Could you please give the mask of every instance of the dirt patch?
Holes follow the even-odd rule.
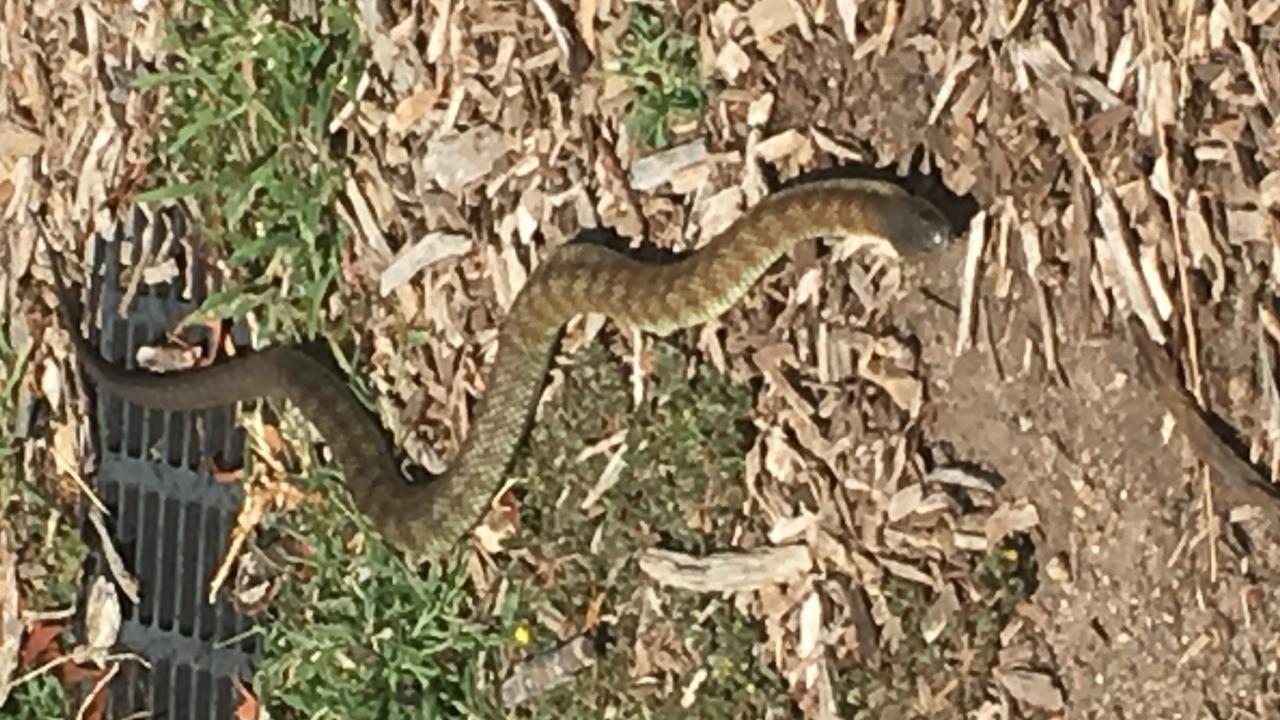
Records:
[[[1264,581],[1277,566],[1275,523],[1250,521],[1235,530],[1252,539],[1247,553],[1229,527],[1206,536],[1201,476],[1177,432],[1165,443],[1164,409],[1137,380],[1132,343],[1121,333],[1064,343],[1062,362],[1069,385],[1046,381],[1033,355],[1031,371],[1021,371],[1025,342],[1017,336],[995,348],[1010,376],[1000,378],[990,350],[984,347],[955,356],[948,344],[928,344],[925,357],[933,379],[935,417],[930,438],[953,446],[958,456],[994,469],[1007,483],[1002,492],[1030,499],[1040,510],[1043,533],[1038,550],[1043,581],[1036,601],[1043,613],[1036,616],[1051,647],[1073,710],[1085,717],[1196,717],[1207,707],[1248,706],[1274,692],[1267,667],[1274,662],[1276,628],[1261,610],[1274,592]],[[919,316],[904,307],[923,334],[940,325],[950,335],[955,320],[924,306]],[[1206,373],[1220,388],[1221,368],[1209,367]]]
[[[1026,126],[1038,120],[1028,98],[994,92],[1003,70],[977,60],[971,83],[992,82],[991,107],[981,123],[943,111],[935,123],[929,118],[942,81],[930,40],[896,43],[882,56],[854,59],[842,39],[820,31],[813,43],[785,56],[776,72],[779,128],[816,124],[838,138],[857,138],[871,161],[901,163],[920,142],[937,154],[942,176],[996,214],[1003,203],[1018,208],[1013,223],[1030,223],[1036,247],[1059,282],[1028,282],[1026,241],[987,237],[1008,260],[984,257],[975,345],[956,355],[957,315],[966,249],[963,242],[921,266],[919,288],[895,308],[900,323],[920,338],[930,383],[931,417],[926,442],[951,448],[957,458],[988,468],[1003,479],[1005,497],[1028,497],[1041,513],[1037,549],[1043,585],[1026,615],[1044,635],[1073,717],[1224,717],[1276,708],[1277,626],[1263,609],[1276,598],[1272,583],[1279,561],[1276,524],[1261,518],[1226,524],[1206,511],[1204,475],[1154,395],[1138,381],[1133,344],[1113,317],[1100,312],[1086,273],[1068,272],[1091,262],[1078,233],[1099,230],[1088,221],[1075,227],[1071,204],[1088,202],[1062,171],[1056,138]],[[1248,311],[1253,264],[1248,248],[1225,264],[1227,293],[1214,303],[1207,296],[1212,275],[1191,271],[1202,352],[1199,368],[1207,404],[1255,443],[1264,440],[1265,421],[1253,378],[1258,339]],[[1098,148],[1097,163],[1134,171],[1147,140],[1125,138],[1119,147]],[[927,19],[919,5],[906,3],[894,38],[911,39]],[[1046,366],[1043,326],[1051,317],[1056,369]],[[1047,315],[1038,306],[1037,292],[1045,292]],[[954,96],[967,97],[963,82]]]

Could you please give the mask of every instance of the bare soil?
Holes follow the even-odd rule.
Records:
[[[1047,368],[1041,341],[1043,319],[1025,274],[1016,272],[1008,298],[992,298],[993,281],[979,283],[991,317],[978,316],[978,344],[955,354],[958,303],[966,248],[963,241],[920,266],[912,292],[894,309],[898,324],[921,339],[931,395],[928,442],[952,447],[956,457],[989,468],[1006,483],[1001,492],[1030,499],[1040,512],[1037,547],[1042,583],[1026,616],[1044,634],[1073,718],[1135,718],[1268,717],[1280,710],[1280,687],[1275,679],[1280,650],[1280,630],[1272,613],[1279,556],[1274,506],[1243,523],[1221,523],[1205,510],[1208,473],[1200,468],[1153,393],[1139,384],[1133,346],[1123,329],[1080,301],[1089,294],[1083,274],[1065,272],[1050,292],[1060,373]],[[843,42],[822,34],[813,44],[797,42],[776,68],[779,128],[813,122],[835,136],[863,141],[872,157],[902,159],[919,139],[940,155],[942,174],[970,178],[970,191],[984,209],[1007,200],[1022,208],[1062,207],[1068,202],[1088,202],[1078,195],[1045,199],[1044,185],[1059,167],[1048,156],[1054,143],[1015,127],[1028,118],[988,119],[992,136],[1004,130],[1033,147],[1026,166],[1009,163],[1002,152],[970,156],[954,141],[971,142],[974,129],[967,118],[930,127],[929,112],[941,80],[914,49],[898,45],[874,60],[854,61]],[[1225,298],[1196,309],[1206,401],[1248,439],[1262,439],[1253,368],[1258,332],[1246,312],[1251,262],[1232,257]],[[1131,166],[1142,152],[1128,141],[1098,154],[1098,165]],[[1062,244],[1061,270],[1076,267],[1068,232],[1046,225],[1045,245]],[[1009,266],[1017,268],[1026,258],[1013,247]],[[1203,297],[1207,276],[1193,273],[1201,291],[1192,303]],[[1199,131],[1189,118],[1181,130],[1192,137]],[[904,18],[897,32],[910,34],[910,18]],[[1025,112],[1016,100],[1005,112]]]

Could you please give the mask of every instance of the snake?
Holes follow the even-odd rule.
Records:
[[[444,473],[420,482],[410,482],[378,417],[367,409],[341,376],[294,344],[243,352],[202,366],[166,373],[123,367],[99,355],[81,335],[65,283],[53,262],[62,323],[67,326],[78,362],[99,390],[147,408],[183,412],[265,399],[292,403],[323,438],[356,506],[389,544],[411,557],[440,560],[463,541],[488,510],[534,420],[535,411],[565,324],[580,313],[601,313],[621,325],[663,337],[716,318],[740,300],[764,273],[799,242],[814,238],[857,238],[890,246],[901,258],[939,249],[952,241],[951,226],[937,205],[891,179],[833,178],[795,184],[765,195],[702,246],[665,263],[641,260],[632,253],[589,242],[567,242],[549,251],[517,293],[500,325],[495,356],[487,370],[470,429]]]

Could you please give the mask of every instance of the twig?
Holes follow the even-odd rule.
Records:
[[[592,54],[578,35],[572,23],[572,18],[563,4],[555,0],[532,0],[547,23],[559,47],[564,55],[570,71],[574,76],[582,76],[593,60]]]
[[[86,712],[94,700],[116,674],[118,674],[120,666],[118,663],[113,663],[110,667],[97,681],[81,703],[75,716],[75,720],[83,720]]]
[[[1212,427],[1206,413],[1178,380],[1172,359],[1146,333],[1141,324],[1131,317],[1129,324],[1138,349],[1137,359],[1144,382],[1155,390],[1161,402],[1174,419],[1199,459],[1212,470],[1219,480],[1219,491],[1214,501],[1227,500],[1237,504],[1250,503],[1260,505],[1280,503],[1280,489],[1267,480],[1249,463],[1236,454]]]

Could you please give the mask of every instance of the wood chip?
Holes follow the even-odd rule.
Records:
[[[85,645],[89,648],[104,654],[118,641],[122,620],[120,604],[113,584],[104,576],[98,575],[92,582],[86,602],[85,619]]]
[[[489,175],[498,163],[509,151],[507,140],[503,135],[488,125],[479,125],[459,134],[451,135],[430,141],[420,162],[422,169],[439,187],[456,196],[460,195],[467,186]]]
[[[936,583],[932,577],[913,566],[890,558],[879,558],[879,562],[884,568],[888,572],[898,577],[918,583],[927,587],[936,589]]]
[[[960,604],[952,584],[945,584],[942,591],[926,611],[921,621],[921,633],[926,643],[932,643],[940,636],[950,621],[961,608]]]
[[[760,548],[748,551],[716,553],[705,557],[700,557],[659,549],[647,549],[638,560],[641,570],[660,584],[697,592],[732,592],[755,591],[770,585],[793,583],[812,569],[812,559],[809,549],[801,544],[780,547]]]
[[[996,488],[988,480],[966,469],[958,467],[938,467],[930,472],[926,479],[930,482],[942,483],[994,495]]]
[[[718,73],[731,83],[736,81],[738,77],[750,68],[750,59],[738,44],[732,40],[727,40],[716,55],[715,66]]]
[[[1260,210],[1252,208],[1246,208],[1228,207],[1227,212],[1227,239],[1230,243],[1238,245],[1253,242],[1265,242],[1270,236],[1271,226],[1267,214]]]
[[[886,515],[889,522],[896,522],[915,512],[921,506],[924,495],[924,487],[920,484],[914,484],[901,489],[891,497],[886,508]]]
[[[1030,531],[1039,525],[1039,515],[1035,506],[1026,500],[1014,503],[1002,503],[988,518],[985,524],[985,532],[987,540],[993,544],[997,543],[1012,534]]]
[[[594,643],[590,637],[580,635],[559,647],[524,660],[517,664],[501,686],[502,703],[509,708],[523,704],[568,682],[577,674],[594,666],[597,659]]]
[[[1160,317],[1151,294],[1135,261],[1129,238],[1131,234],[1121,219],[1119,208],[1112,192],[1106,189],[1099,198],[1097,216],[1110,258],[1123,281],[1123,287],[1130,305],[1142,320],[1149,334],[1163,342],[1165,337]]]
[[[623,444],[616,447],[611,454],[597,481],[586,495],[579,506],[579,510],[587,510],[593,506],[613,487],[617,484],[626,465],[625,456],[628,447]]]
[[[0,160],[5,160],[36,155],[44,146],[44,138],[40,135],[11,122],[0,122]]]
[[[412,128],[432,110],[438,97],[438,93],[434,87],[424,86],[402,99],[393,112],[386,120],[386,128],[394,135],[402,135]]]
[[[409,281],[422,270],[442,260],[463,255],[473,248],[473,238],[461,234],[445,232],[429,232],[415,243],[401,250],[381,274],[379,281],[380,296],[385,297]]]
[[[813,687],[818,677],[822,647],[820,641],[822,633],[823,617],[821,598],[817,592],[809,592],[801,604],[799,614],[799,636],[796,648],[797,657],[804,666],[803,684],[807,687]]]
[[[1051,712],[1062,711],[1064,699],[1053,678],[1046,674],[1029,670],[1016,669],[998,673],[999,681],[1015,700]]]
[[[757,0],[746,13],[750,27],[757,40],[765,40],[797,23],[796,11],[790,0]]]
[[[1246,13],[1250,23],[1256,26],[1261,26],[1267,24],[1280,10],[1280,0],[1258,0],[1249,7]]]
[[[1211,296],[1215,302],[1221,299],[1225,289],[1226,273],[1222,251],[1214,241],[1207,221],[1201,208],[1201,195],[1193,190],[1188,195],[1184,212],[1187,242],[1194,266],[1207,271],[1212,283]]]
[[[784,159],[801,166],[809,164],[812,160],[814,152],[812,141],[805,135],[794,129],[789,129],[783,132],[760,141],[756,149],[758,158],[770,164],[775,164]]]
[[[636,161],[632,166],[628,179],[631,189],[643,192],[654,190],[668,182],[679,172],[704,161],[708,155],[704,139],[699,138],[647,156]]]
[[[128,566],[111,539],[111,535],[104,522],[102,509],[95,505],[90,505],[87,514],[97,534],[107,565],[112,577],[131,602],[135,604],[140,602],[141,584],[133,574],[129,571]],[[112,597],[114,598],[114,586],[111,586]],[[106,582],[104,577],[98,579]],[[118,631],[118,617],[116,630]]]
[[[23,637],[25,625],[21,620],[17,578],[17,558],[10,546],[11,541],[9,527],[0,528],[0,706],[4,705],[11,691],[11,684],[19,664],[19,652]]]
[[[953,352],[958,355],[964,352],[972,343],[974,328],[974,314],[979,265],[986,245],[986,211],[980,211],[970,222],[966,252],[962,275],[962,294],[959,305],[960,309],[956,333],[956,344]]]

